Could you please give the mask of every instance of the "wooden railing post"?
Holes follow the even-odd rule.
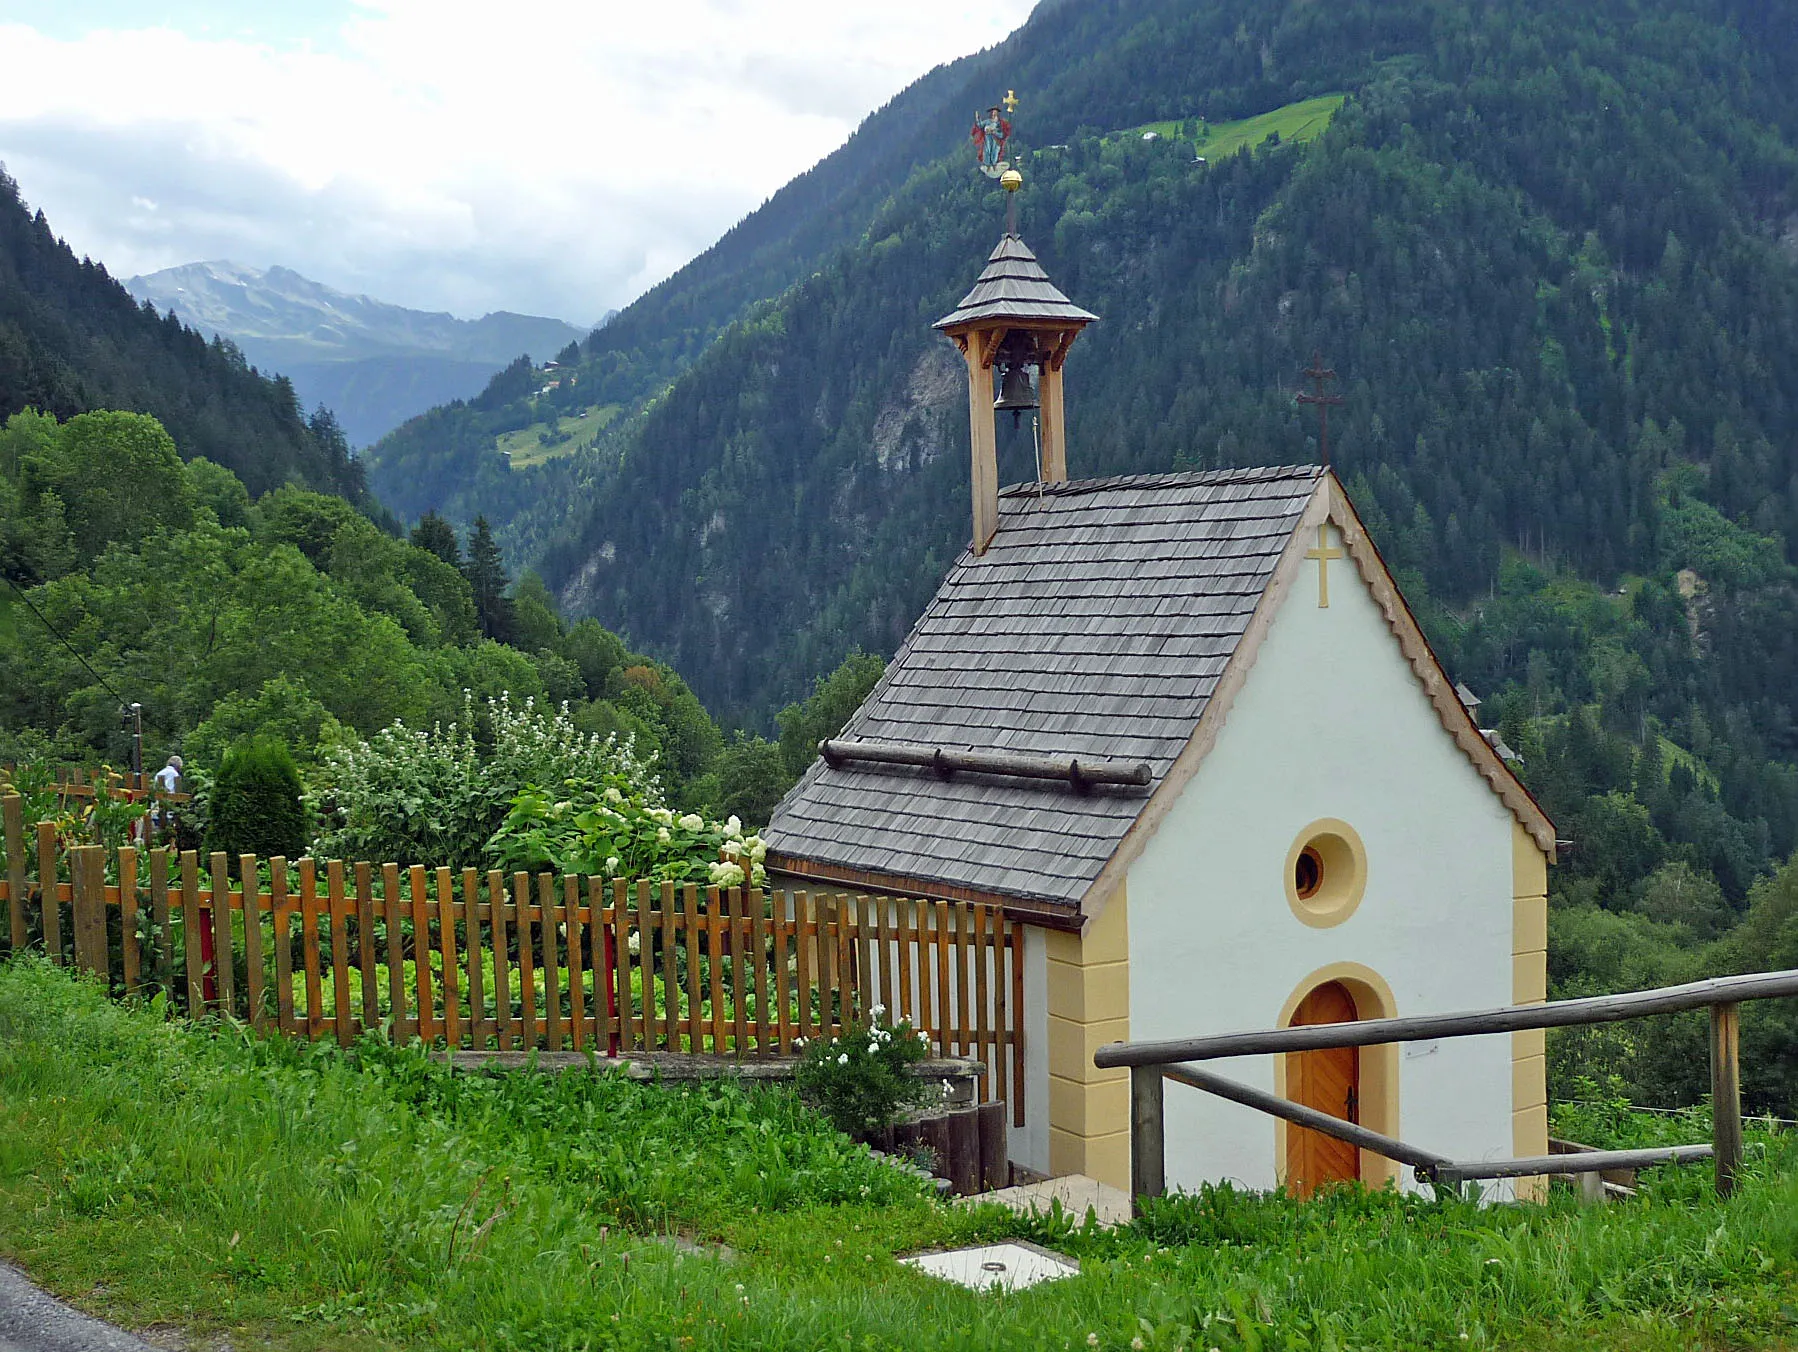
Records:
[[[1162,1068],[1158,1065],[1131,1067],[1131,1190],[1134,1210],[1140,1211],[1140,1198],[1162,1196],[1165,1190],[1164,1098]]]
[[[1743,1146],[1739,1070],[1739,1004],[1723,1003],[1711,1006],[1711,1065],[1713,1117],[1713,1142],[1716,1188],[1719,1196],[1726,1198],[1733,1193],[1741,1166]]]
[[[105,894],[105,850],[100,845],[76,846],[69,851],[76,966],[80,970],[106,979],[109,975]]]

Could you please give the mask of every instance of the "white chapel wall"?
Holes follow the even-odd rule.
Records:
[[[1385,979],[1400,1015],[1508,1005],[1512,997],[1512,818],[1443,728],[1350,559],[1330,563],[1329,608],[1318,606],[1317,564],[1307,563],[1278,613],[1214,746],[1128,874],[1131,1038],[1156,1039],[1274,1026],[1301,981],[1330,963],[1360,963]],[[1511,1039],[1488,1037],[1400,1047],[1397,1134],[1407,1142],[1458,1158],[1508,1158],[1511,1154]],[[1276,1129],[1272,1118],[1170,1082],[1165,1091],[1167,1176],[1171,1188],[1226,1178],[1256,1189],[1276,1184]],[[1334,928],[1311,928],[1288,905],[1283,876],[1290,850],[1303,827],[1325,817],[1350,823],[1366,846],[1367,884],[1359,909]],[[1276,1088],[1273,1057],[1217,1062],[1218,1068],[1262,1089]]]

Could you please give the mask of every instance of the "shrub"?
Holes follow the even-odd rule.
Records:
[[[489,863],[503,869],[593,875],[731,887],[743,885],[758,886],[765,882],[765,844],[755,835],[746,836],[736,815],[720,823],[693,813],[680,815],[634,791],[627,777],[613,774],[600,783],[565,780],[559,796],[532,784],[519,792],[502,824],[486,844]]]
[[[258,737],[243,741],[226,754],[220,765],[210,795],[207,846],[210,850],[236,854],[299,856],[305,849],[307,829],[298,770],[285,743],[276,738]]]
[[[461,718],[425,731],[397,722],[365,740],[326,753],[318,802],[323,828],[314,852],[329,857],[466,867],[484,862],[483,847],[501,826],[521,791],[534,784],[560,785],[570,780],[616,786],[650,806],[661,805],[661,786],[651,767],[637,757],[632,740],[580,732],[565,705],[557,709],[528,698],[515,707],[507,695],[481,700],[465,692]]]
[[[904,1019],[888,1024],[883,1005],[872,1006],[870,1023],[836,1038],[820,1038],[801,1044],[801,1058],[794,1077],[801,1097],[846,1134],[857,1135],[889,1126],[905,1108],[929,1102],[935,1095],[934,1087],[912,1073],[909,1068],[929,1056],[927,1037]]]

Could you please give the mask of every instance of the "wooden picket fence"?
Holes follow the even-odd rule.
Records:
[[[467,869],[211,854],[203,874],[198,853],[64,844],[46,821],[28,839],[18,796],[0,798],[7,866],[3,888],[13,951],[39,947],[53,959],[104,976],[120,994],[163,993],[178,1012],[231,1014],[261,1029],[347,1044],[365,1032],[468,1051],[589,1050],[602,1056],[662,1053],[741,1059],[792,1055],[799,1040],[835,1035],[868,1019],[877,1005],[925,1032],[934,1055],[983,1061],[979,1096],[1009,1102],[1016,1125],[1023,1125],[1023,930],[997,910],[968,904],[837,894],[795,894]]]

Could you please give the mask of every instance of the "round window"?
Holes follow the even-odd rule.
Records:
[[[1365,854],[1359,835],[1347,823],[1334,819],[1321,819],[1305,828],[1293,843],[1286,865],[1286,889],[1289,906],[1301,921],[1315,927],[1329,927],[1345,921],[1357,907],[1365,890],[1366,873]]]

